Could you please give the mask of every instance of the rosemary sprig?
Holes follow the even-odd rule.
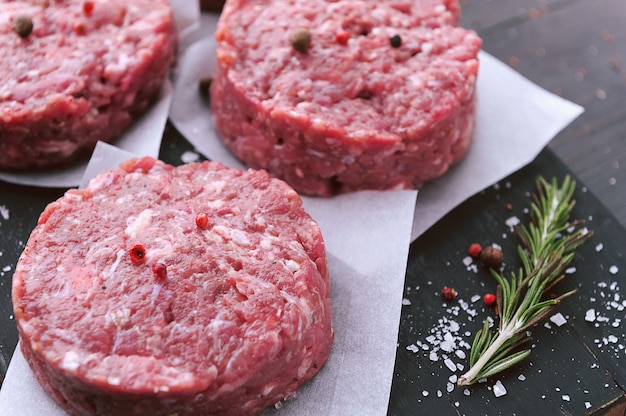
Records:
[[[550,183],[540,176],[536,182],[537,191],[533,196],[529,226],[516,226],[515,231],[521,242],[517,250],[523,266],[508,279],[494,269],[489,269],[498,284],[496,296],[496,310],[499,317],[499,329],[495,332],[490,331],[487,320],[476,335],[470,353],[470,369],[458,379],[458,385],[470,385],[481,379],[489,377],[520,362],[530,354],[530,349],[520,348],[531,339],[526,334],[527,329],[539,322],[554,312],[561,300],[573,294],[575,290],[567,292],[555,298],[547,298],[547,294],[553,286],[565,277],[564,270],[574,257],[574,250],[591,237],[593,232],[578,227],[583,221],[570,222],[570,214],[575,204],[572,198],[575,190],[575,183],[568,174],[559,188],[556,178]]]

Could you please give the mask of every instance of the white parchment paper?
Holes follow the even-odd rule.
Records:
[[[537,86],[490,55],[481,51],[477,91],[478,102],[477,113],[477,125],[474,141],[467,156],[447,173],[421,190],[415,214],[412,236],[413,241],[444,215],[469,197],[504,178],[533,160],[555,135],[583,112],[582,107],[559,97]],[[170,119],[176,127],[199,151],[212,160],[218,160],[232,167],[244,166],[222,144],[214,130],[208,105],[198,93],[198,80],[212,73],[215,63],[215,42],[212,35],[217,19],[210,15],[203,15],[200,39],[191,45],[183,55],[174,82],[174,95],[170,115]]]
[[[366,191],[323,200],[308,198],[304,200],[304,207],[320,225],[327,248],[331,278],[331,299],[335,340],[329,360],[314,379],[298,391],[298,397],[284,403],[280,410],[269,410],[269,414],[290,415],[382,415],[386,413],[393,373],[396,345],[412,220],[417,191],[370,192]],[[62,416],[67,415],[46,394],[37,382],[19,350],[19,345],[12,359],[0,393],[0,415],[45,416]],[[82,183],[86,184],[93,175],[110,168],[129,158],[132,154],[100,142],[95,150]]]
[[[142,117],[135,121],[123,135],[114,142],[116,146],[138,155],[158,157],[164,128],[167,120],[172,96],[172,83],[168,80],[163,87],[159,99]],[[30,186],[67,188],[78,186],[84,174],[87,164],[87,160],[59,169],[50,169],[34,172],[12,172],[0,171],[0,180],[12,183]],[[179,37],[181,53],[189,42],[194,39],[191,35],[197,33],[200,27],[200,12],[198,0],[170,0]]]

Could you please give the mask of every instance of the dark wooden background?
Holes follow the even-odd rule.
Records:
[[[483,49],[501,60],[540,86],[585,107],[585,112],[551,142],[550,147],[615,215],[622,225],[626,225],[626,0],[461,0],[463,10],[462,25],[477,31],[483,40]]]

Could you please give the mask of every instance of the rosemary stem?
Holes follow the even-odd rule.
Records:
[[[515,323],[517,319],[512,319],[506,326],[499,331],[498,335],[494,341],[480,357],[470,369],[458,379],[457,383],[459,386],[463,386],[472,384],[477,376],[485,365],[489,362],[493,355],[497,353],[501,346],[510,338],[514,335],[517,329]]]

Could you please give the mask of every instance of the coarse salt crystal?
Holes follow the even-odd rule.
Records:
[[[559,327],[563,325],[567,322],[566,318],[560,313],[558,313],[550,317],[550,321],[551,321]]]
[[[600,252],[603,248],[603,244],[602,243],[598,243],[600,244],[597,244],[595,248],[596,252]]]
[[[190,151],[185,151],[181,156],[181,161],[185,163],[189,163],[197,161],[199,159],[199,155],[197,153]]]
[[[402,301],[402,305],[411,305],[411,301],[409,299],[403,298]]]
[[[414,344],[412,344],[408,346],[407,345],[406,349],[414,353],[415,353],[419,352],[419,348]]]
[[[569,402],[570,400],[570,396],[568,395],[562,395],[562,399],[565,401]]]
[[[593,322],[596,320],[596,316],[595,309],[590,309],[586,311],[585,316],[585,321],[589,322]]]
[[[422,393],[423,396],[426,397],[430,394],[429,393],[427,390],[423,390]]]
[[[470,300],[471,300],[472,303],[474,303],[478,301],[482,298],[481,295],[477,294],[476,294],[472,296]]]
[[[507,391],[503,384],[502,384],[500,380],[499,379],[493,387],[493,392],[496,398],[497,397],[501,397],[507,394]]]
[[[521,373],[518,377],[518,380],[523,381],[527,380],[526,379],[526,376],[522,374]]]
[[[590,409],[592,406],[590,402],[585,402],[585,407],[586,409]]]
[[[448,358],[444,360],[444,363],[449,370],[454,372],[455,371],[457,370],[457,366],[455,364],[451,359]]]
[[[514,227],[515,226],[520,224],[520,219],[516,216],[512,216],[505,221],[505,223],[509,228],[511,232],[513,231]]]
[[[466,267],[472,264],[473,262],[473,260],[471,256],[467,256],[463,258],[463,263]]]
[[[4,220],[8,220],[9,218],[9,211],[7,207],[3,205],[0,205],[0,215]]]
[[[567,274],[572,274],[576,272],[576,267],[570,267],[565,270],[566,275]]]
[[[609,272],[614,275],[617,274],[619,270],[617,266],[613,265],[609,268]]]

